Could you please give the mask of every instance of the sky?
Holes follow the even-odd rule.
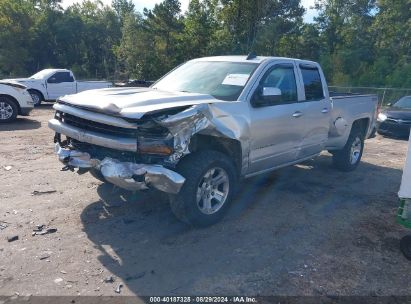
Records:
[[[310,7],[314,5],[314,0],[303,0],[301,1],[302,5],[306,8],[306,13],[303,19],[307,22],[313,22],[313,17],[317,16],[316,15],[316,11],[315,10],[311,10]],[[161,2],[161,0],[133,0],[135,6],[138,11],[142,11],[145,7],[149,9],[153,8],[155,4]],[[81,2],[83,1],[81,0],[63,0],[62,3],[63,8],[65,8],[74,3]],[[189,0],[180,0],[182,11],[184,11],[188,8]],[[101,0],[105,5],[109,5],[111,4],[111,0]]]

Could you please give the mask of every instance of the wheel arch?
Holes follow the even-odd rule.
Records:
[[[190,148],[190,152],[194,153],[198,151],[210,150],[214,150],[222,153],[226,155],[233,160],[238,175],[242,174],[241,173],[242,167],[242,149],[240,141],[228,138],[219,137],[207,135],[197,134],[191,139]]]
[[[366,117],[367,118],[362,118],[358,119],[353,122],[351,130],[357,129],[361,130],[364,137],[365,138],[366,138],[368,131],[370,127],[370,118]]]
[[[37,89],[31,88],[26,90],[29,92],[30,94],[30,92],[34,92],[39,93],[42,98],[42,101],[45,101],[45,97],[43,93],[39,90]]]

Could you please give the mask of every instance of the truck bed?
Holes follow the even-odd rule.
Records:
[[[112,87],[112,83],[107,81],[77,81],[77,92],[80,92],[88,90],[97,89],[107,88]]]
[[[360,119],[369,117],[369,113],[376,113],[378,104],[378,95],[364,95],[349,93],[330,93],[330,97],[332,102],[331,123],[329,138],[326,147],[329,150],[340,149],[345,145],[351,129],[347,126],[351,126],[354,121]],[[376,116],[369,122],[366,137],[367,139],[375,125]],[[335,123],[338,119],[342,119],[346,124],[347,128],[338,128]]]

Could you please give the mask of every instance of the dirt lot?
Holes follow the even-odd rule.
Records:
[[[411,262],[405,259],[399,250],[399,239],[408,232],[395,223],[397,197],[407,145],[405,141],[394,140],[380,137],[367,141],[363,162],[354,173],[342,173],[332,169],[330,156],[326,154],[304,164],[280,170],[276,173],[246,180],[227,217],[222,222],[210,228],[199,230],[191,229],[174,218],[164,197],[154,193],[131,195],[114,189],[95,180],[88,174],[80,176],[74,173],[60,171],[62,166],[53,153],[52,133],[47,127],[47,121],[53,114],[51,107],[46,105],[38,109],[28,118],[20,118],[13,124],[0,126],[0,221],[8,223],[8,227],[0,231],[0,295],[116,295],[115,289],[119,283],[124,285],[120,295],[411,295],[410,275]],[[32,236],[33,228],[40,223],[58,229],[56,233]],[[19,240],[8,243],[5,237],[19,235]],[[112,275],[115,283],[102,281]]]

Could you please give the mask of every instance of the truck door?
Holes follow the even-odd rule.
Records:
[[[301,123],[300,119],[304,105],[298,102],[298,92],[296,80],[297,68],[292,62],[276,64],[270,67],[262,76],[252,94],[250,102],[251,106],[250,111],[251,120],[250,125],[251,138],[250,147],[250,163],[249,172],[250,174],[271,169],[295,161],[297,154],[297,148],[301,140],[301,135],[305,126]],[[280,90],[281,95],[278,99],[271,102],[258,102],[262,97],[263,93],[261,93],[268,88],[276,88]]]
[[[302,159],[321,152],[324,148],[327,141],[330,123],[331,102],[324,90],[323,83],[325,83],[324,77],[317,66],[309,64],[300,64],[299,66],[300,78],[303,85],[305,98],[300,101],[302,115],[298,121],[305,126],[302,130],[302,138],[297,150],[297,159]]]
[[[54,100],[61,96],[72,94],[76,92],[75,82],[73,77],[70,72],[66,71],[68,72],[57,72],[51,76],[47,79],[47,88],[48,96],[50,100]]]

